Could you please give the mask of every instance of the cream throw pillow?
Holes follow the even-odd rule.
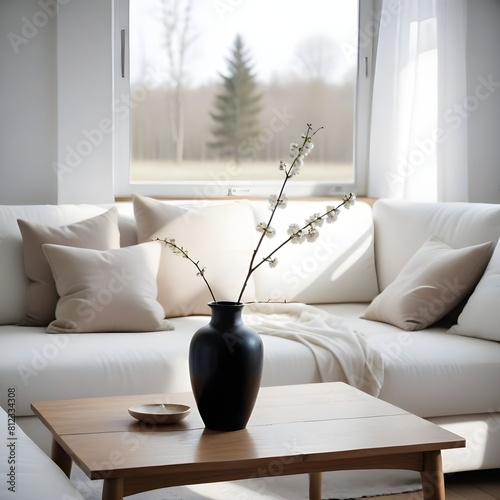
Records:
[[[408,261],[395,280],[380,293],[371,303],[362,317],[366,319],[388,323],[409,331],[424,329],[446,315],[473,289],[481,277],[492,253],[493,246],[492,242],[458,249],[454,249],[432,236]]]
[[[46,243],[103,250],[120,247],[120,234],[118,224],[118,211],[114,207],[108,211],[98,216],[65,226],[50,226],[31,222],[19,219],[18,223],[23,239],[24,266],[26,275],[29,280],[26,290],[26,306],[25,315],[19,324],[23,326],[47,326],[55,317],[55,312],[58,296],[50,267],[41,246]]]
[[[481,279],[466,304],[458,318],[457,324],[450,328],[449,333],[453,333],[465,336],[481,338],[487,340],[500,341],[500,245],[497,243],[495,250]]]
[[[49,324],[47,331],[52,333],[111,332],[172,330],[172,326],[164,317],[164,310],[158,302],[156,281],[161,255],[161,244],[156,241],[144,244],[104,251],[47,244],[43,245],[43,250],[51,267],[59,296],[56,311],[56,319]]]
[[[235,202],[201,207],[182,207],[139,195],[134,195],[133,202],[139,243],[155,239],[175,239],[176,244],[186,249],[193,260],[198,261],[202,268],[206,268],[205,275],[218,301],[226,300],[236,301],[245,278],[251,254],[258,237],[253,212],[248,204]],[[207,305],[212,299],[204,281],[197,273],[195,266],[163,244],[162,256],[158,276],[158,299],[164,308],[167,317],[210,314],[210,310]],[[253,279],[250,279],[242,301],[251,301],[255,300]]]

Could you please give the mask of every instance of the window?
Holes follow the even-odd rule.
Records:
[[[367,143],[366,132],[359,124],[367,124],[366,107],[369,84],[366,73],[371,44],[358,44],[359,19],[363,14],[354,0],[312,0],[307,3],[293,0],[128,0],[129,30],[120,30],[121,37],[128,31],[128,58],[130,66],[120,92],[127,92],[128,106],[127,126],[122,127],[118,149],[120,169],[117,173],[118,196],[136,192],[158,196],[222,196],[227,195],[266,196],[282,179],[278,161],[286,158],[290,142],[297,141],[308,123],[325,128],[316,137],[314,150],[296,179],[289,186],[288,195],[332,195],[354,190],[358,193],[363,190]],[[363,73],[358,72],[361,53]]]

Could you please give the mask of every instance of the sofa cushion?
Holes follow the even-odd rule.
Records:
[[[447,202],[436,203],[381,199],[374,203],[373,212],[375,231],[376,265],[380,292],[393,282],[405,264],[430,236],[434,236],[454,248],[460,248],[490,241],[496,242],[500,235],[500,205],[483,203]]]
[[[327,304],[317,306],[330,313],[342,316],[347,325],[365,336],[369,344],[381,353],[384,361],[384,380],[379,397],[401,408],[425,418],[452,415],[469,415],[487,413],[500,408],[500,392],[497,387],[500,376],[500,343],[447,333],[447,327],[435,325],[418,332],[406,331],[389,324],[362,319],[367,304]]]
[[[201,267],[206,269],[205,275],[218,301],[225,300],[236,301],[245,278],[250,257],[258,236],[254,223],[253,212],[247,203],[237,202],[206,206],[186,206],[170,204],[135,194],[133,201],[137,223],[138,241],[143,242],[157,238],[164,239],[175,239],[176,244],[188,251],[190,258],[198,262]],[[177,254],[164,244],[158,277],[158,299],[164,308],[167,317],[203,314],[211,314],[207,303],[212,300],[207,287],[193,263]],[[244,302],[255,300],[253,280],[251,279],[243,297]]]
[[[38,224],[58,226],[66,225],[99,215],[108,209],[98,206],[81,204],[83,205],[18,205],[14,206],[4,205],[0,206],[0,282],[9,284],[0,288],[0,324],[16,324],[25,316],[26,288],[29,283],[24,270],[23,253],[23,242],[18,223],[18,219],[23,219]]]
[[[363,317],[367,319],[389,323],[406,330],[421,330],[441,319],[457,305],[475,286],[481,277],[491,256],[493,244],[490,242],[459,249],[454,249],[432,236],[407,262],[394,281],[381,292],[371,303]]]
[[[101,249],[120,248],[120,235],[118,225],[118,214],[116,208],[112,208],[105,213],[89,219],[63,226],[53,226],[45,224],[40,224],[21,219],[17,220],[23,240],[24,269],[29,282],[26,291],[26,307],[25,316],[19,323],[24,326],[45,326],[55,318],[55,309],[58,297],[51,270],[42,249],[43,243],[48,243],[79,247]]]
[[[51,333],[64,333],[171,330],[172,326],[164,317],[164,311],[157,300],[157,276],[162,248],[160,242],[149,242],[139,245],[102,251],[83,248],[75,248],[58,245],[44,244],[43,249],[52,270],[59,298],[55,313],[56,319],[49,324],[47,331]]]
[[[449,331],[451,333],[496,341],[500,342],[500,246],[497,244],[496,248],[481,279],[472,294],[469,298],[458,318],[457,324],[451,327]]]
[[[273,300],[278,301],[294,301],[307,303],[366,302],[372,300],[378,293],[373,240],[373,226],[371,208],[367,203],[357,201],[349,210],[340,209],[337,221],[329,224],[325,223],[320,227],[318,239],[297,244],[288,243],[275,254],[278,264],[274,267],[264,264],[254,273],[257,299],[261,301]],[[265,239],[260,256],[264,257],[288,237],[287,230],[291,223],[302,224],[315,213],[325,213],[327,204],[334,206],[336,202],[302,201],[290,200],[285,209],[278,209],[271,226],[276,229],[276,235],[271,239]],[[252,201],[256,223],[267,221],[270,214],[268,203]]]

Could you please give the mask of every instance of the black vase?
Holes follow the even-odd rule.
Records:
[[[263,345],[259,334],[253,329],[245,325],[242,320],[243,304],[234,302],[212,302],[208,304],[212,313],[210,322],[195,333],[190,343],[189,356],[189,367],[192,388],[198,409],[206,428],[218,431],[233,431],[245,428],[253,410],[260,386],[263,364]]]

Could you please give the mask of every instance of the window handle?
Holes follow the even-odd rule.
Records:
[[[121,31],[121,77],[125,79],[125,31],[123,28]]]

